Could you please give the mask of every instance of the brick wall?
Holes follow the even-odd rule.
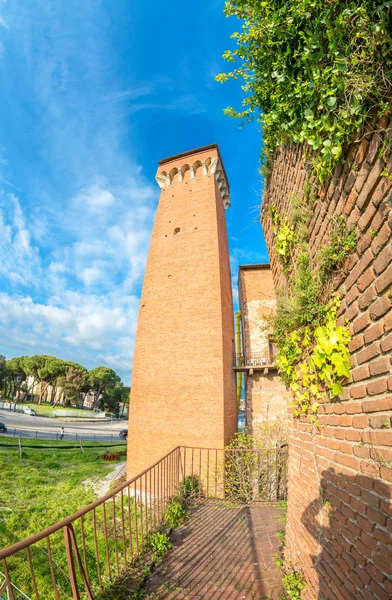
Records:
[[[391,508],[392,486],[392,383],[391,370],[392,324],[391,294],[392,286],[392,181],[381,173],[392,172],[392,160],[387,161],[379,157],[383,141],[377,133],[366,137],[350,148],[346,162],[338,167],[329,182],[320,190],[312,176],[304,154],[303,146],[290,145],[277,151],[263,201],[261,220],[270,254],[271,266],[276,287],[285,287],[285,278],[274,249],[274,235],[268,208],[275,203],[283,217],[289,213],[291,196],[303,194],[307,180],[318,199],[309,226],[311,252],[315,253],[322,243],[327,243],[330,220],[333,215],[346,215],[349,228],[356,227],[359,239],[356,252],[349,258],[342,274],[335,278],[334,287],[343,297],[340,320],[347,319],[353,337],[350,344],[352,375],[344,386],[344,399],[323,404],[319,411],[322,428],[319,432],[304,420],[291,420],[289,444],[289,502],[288,506],[286,558],[292,565],[302,569],[308,582],[303,599],[346,600],[371,599],[386,600],[392,598],[392,529]]]
[[[276,306],[276,296],[275,289],[270,268],[268,264],[262,265],[244,265],[239,267],[239,303],[241,312],[243,353],[247,365],[250,359],[256,359],[265,358],[270,366],[274,359],[270,352],[268,317],[272,315]],[[288,393],[285,386],[281,381],[276,368],[269,366],[267,372],[255,369],[252,373],[244,372],[246,424],[252,429],[259,424],[264,423],[270,419],[287,417],[287,399]]]

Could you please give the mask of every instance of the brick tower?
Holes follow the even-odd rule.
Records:
[[[138,322],[134,359],[128,440],[128,477],[135,476],[177,445],[216,448],[223,448],[237,429],[237,416],[234,375],[232,370],[234,351],[233,309],[228,245],[224,210],[230,205],[228,184],[217,145],[211,145],[165,159],[160,161],[156,179],[161,189],[145,275]]]

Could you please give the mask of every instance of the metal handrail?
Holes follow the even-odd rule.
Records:
[[[127,488],[168,457],[181,447],[177,447],[172,450],[139,474],[130,480],[124,483],[114,490],[103,496],[99,499],[60,521],[36,534],[35,534],[0,551],[0,561],[22,550],[62,529],[76,520],[90,512],[126,488]]]
[[[14,592],[18,585],[37,600],[50,600],[47,591],[51,585],[50,599],[58,600],[62,597],[81,600],[82,595],[90,600],[96,600],[98,592],[104,592],[106,582],[115,580],[125,572],[130,564],[141,552],[146,537],[161,526],[167,506],[187,483],[204,498],[227,498],[243,502],[270,502],[286,498],[286,448],[244,449],[224,449],[177,446],[151,466],[102,497],[45,529],[0,551],[0,562],[3,568],[9,600],[16,600]],[[22,558],[21,553],[27,554],[27,564],[31,580],[18,582],[18,563],[14,557]],[[56,577],[57,560],[64,559],[64,549],[67,562],[65,585],[67,589],[63,589],[64,582]],[[40,581],[36,576],[34,559],[40,561]],[[59,544],[56,534],[63,531],[64,541]],[[46,539],[46,549],[34,545]],[[46,567],[42,562],[39,551],[45,553]],[[45,587],[45,595],[41,593],[40,586]]]

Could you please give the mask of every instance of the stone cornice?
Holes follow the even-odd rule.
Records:
[[[209,157],[202,160],[195,160],[193,163],[189,160],[180,167],[174,167],[169,171],[163,170],[158,172],[156,176],[156,180],[161,189],[169,187],[172,185],[174,177],[178,177],[178,182],[183,183],[185,173],[189,170],[191,179],[194,179],[197,171],[200,170],[203,176],[214,175],[216,180],[225,209],[231,206],[230,200],[229,187],[223,166],[219,157]],[[189,156],[189,154],[184,154],[184,159]],[[176,155],[181,158],[183,155]],[[160,165],[165,163],[161,161]]]

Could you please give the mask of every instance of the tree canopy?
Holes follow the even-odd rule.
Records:
[[[242,31],[231,35],[236,42],[236,49],[226,51],[223,56],[230,62],[239,64],[231,72],[218,75],[217,80],[223,82],[229,79],[242,80],[242,88],[245,93],[242,110],[229,107],[224,110],[227,115],[245,120],[256,118],[261,122],[266,156],[271,155],[277,146],[289,142],[306,142],[320,153],[314,167],[321,179],[329,173],[348,145],[367,122],[376,122],[382,115],[389,114],[392,88],[392,53],[391,22],[392,0],[377,1],[365,0],[300,0],[293,2],[278,0],[228,0],[225,5],[225,14],[242,20]]]
[[[55,405],[60,400],[65,405],[72,403],[78,404],[81,400],[81,394],[92,391],[94,396],[93,409],[98,408],[99,404],[104,408],[117,411],[121,402],[129,402],[129,387],[123,386],[121,379],[113,369],[103,366],[99,366],[88,371],[85,367],[72,361],[66,361],[55,356],[45,355],[22,356],[6,360],[4,356],[0,355],[0,389],[7,398],[19,397],[22,391],[29,396],[36,388],[37,384],[40,384],[39,403],[43,398]]]

